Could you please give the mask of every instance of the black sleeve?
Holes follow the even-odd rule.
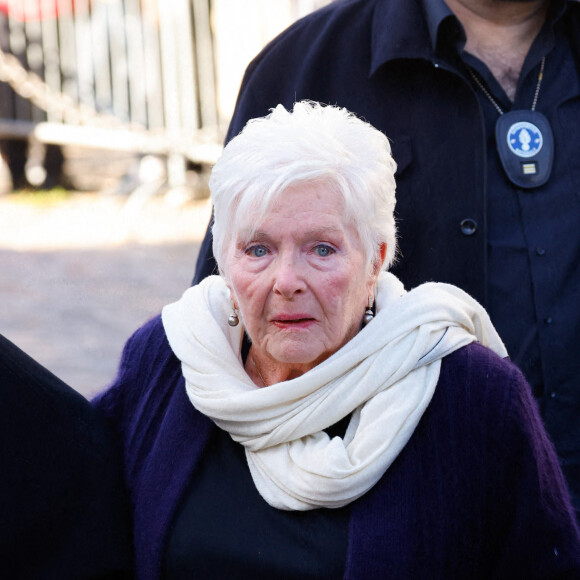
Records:
[[[103,418],[83,397],[0,334],[0,448],[2,467],[0,473],[0,578],[33,580],[38,578],[81,579],[132,578],[132,557],[130,511],[121,476],[121,462],[115,442]]]

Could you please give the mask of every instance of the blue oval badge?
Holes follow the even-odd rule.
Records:
[[[543,143],[543,137],[541,132],[537,126],[527,121],[522,121],[511,125],[507,133],[507,143],[510,150],[516,155],[523,158],[528,158],[534,156],[541,150]]]

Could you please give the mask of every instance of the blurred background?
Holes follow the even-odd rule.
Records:
[[[331,0],[0,0],[0,332],[84,395],[91,398],[113,380],[123,344],[133,331],[168,303],[177,299],[191,283],[197,252],[211,213],[207,187],[208,176],[221,148],[245,67],[266,43],[294,21]]]

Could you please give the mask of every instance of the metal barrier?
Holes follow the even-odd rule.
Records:
[[[184,184],[186,163],[212,164],[219,154],[227,118],[220,112],[217,93],[216,38],[220,35],[212,27],[212,12],[218,2],[226,5],[228,0],[0,0],[0,82],[0,139],[29,139],[55,145],[77,145],[166,156],[169,184]],[[256,6],[266,1],[270,11],[274,1],[291,11],[288,23],[330,0],[230,0],[249,6],[248,19],[256,20]]]
[[[186,161],[213,164],[221,148],[222,134],[216,108],[212,33],[210,21],[210,0],[8,0],[0,4],[0,79],[8,84],[1,87],[0,102],[0,135],[4,138],[26,138],[59,145],[81,145],[142,153],[162,154],[168,158],[168,180],[175,185],[184,183]]]

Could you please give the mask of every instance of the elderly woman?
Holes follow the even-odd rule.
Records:
[[[431,283],[408,291],[386,270],[396,254],[394,164],[386,136],[342,109],[302,101],[290,112],[279,106],[267,117],[254,120],[226,147],[212,174],[210,185],[215,211],[214,248],[221,274],[204,280],[138,331],[127,343],[116,382],[96,403],[116,425],[124,447],[126,479],[133,505],[138,578],[543,578],[577,578],[580,573],[580,542],[560,470],[521,373],[503,358],[507,355],[484,310],[466,294],[452,286]]]

